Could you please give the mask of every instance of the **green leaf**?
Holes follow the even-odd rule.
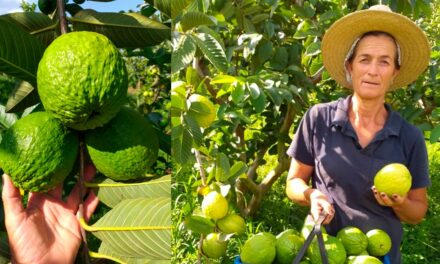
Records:
[[[280,94],[279,93],[279,89],[274,86],[271,87],[266,89],[267,92],[271,100],[276,106],[280,106],[282,102],[282,99]]]
[[[430,142],[433,143],[438,142],[438,141],[440,137],[440,125],[437,125],[431,132],[430,138]]]
[[[171,6],[171,18],[174,19],[188,6],[191,1],[192,0],[173,0],[173,4]]]
[[[311,18],[314,16],[315,12],[314,8],[311,5],[308,1],[304,1],[303,6],[296,4],[292,6],[295,13],[296,14],[300,17],[303,18]]]
[[[171,6],[171,2],[177,0],[154,0],[154,6],[163,13],[170,17],[172,12],[174,3]]]
[[[248,87],[251,97],[254,99],[259,97],[261,93],[259,86],[255,83],[251,83]]]
[[[0,105],[0,130],[3,129],[7,129],[14,124],[17,120],[18,119],[16,114],[14,114],[6,113],[5,108],[4,106]]]
[[[246,172],[248,168],[246,164],[244,162],[240,161],[236,162],[235,162],[233,166],[232,166],[230,170],[230,174],[228,178],[235,178]]]
[[[36,86],[36,75],[38,64],[44,52],[45,47],[40,40],[26,32],[16,25],[4,20],[0,19],[0,72],[3,72],[7,74],[29,82]]]
[[[318,40],[318,42],[314,42],[307,46],[306,50],[305,55],[310,56],[314,56],[320,53],[321,51],[321,44]]]
[[[172,131],[172,147],[173,157],[177,163],[183,164],[187,162],[191,156],[192,143],[192,136],[188,129],[181,125],[177,125],[179,126],[173,126]]]
[[[36,37],[41,41],[47,46],[57,37],[57,29],[58,23],[52,20],[47,16],[42,13],[32,12],[17,12],[15,13],[11,13],[0,16],[0,18],[10,22],[18,26],[30,34]]]
[[[259,61],[263,63],[264,62],[269,59],[272,56],[273,46],[272,42],[268,41],[264,41],[258,48],[258,57]]]
[[[25,81],[18,81],[14,89],[8,99],[6,106],[6,112],[20,112],[27,108],[40,102],[39,96],[36,89],[29,83]]]
[[[77,13],[74,17],[70,18],[74,31],[94,31],[106,35],[118,48],[134,48],[158,45],[165,40],[170,38],[170,28],[158,22],[136,13],[113,13],[97,12],[88,8]]]
[[[229,75],[224,75],[220,74],[213,78],[210,82],[212,84],[231,84],[238,81],[240,80],[237,77]]]
[[[197,121],[192,118],[191,116],[185,114],[184,119],[187,126],[188,130],[190,133],[195,146],[198,147],[202,145],[203,141],[203,137],[200,126],[198,125]]]
[[[212,64],[215,68],[221,72],[228,72],[228,64],[225,53],[219,42],[215,38],[208,34],[204,33],[199,33],[191,36],[204,55]]]
[[[177,45],[173,52],[171,67],[172,74],[173,73],[175,73],[183,69],[191,63],[193,59],[196,52],[196,45],[193,40],[189,37],[185,35],[181,35],[181,36],[178,41]]]
[[[264,93],[260,93],[259,97],[255,98],[252,99],[252,105],[253,105],[255,110],[257,113],[261,113],[265,108],[266,103],[266,99]]]
[[[180,22],[182,27],[183,31],[186,31],[192,29],[201,25],[208,25],[208,26],[216,24],[214,20],[209,16],[200,12],[187,12],[182,18]]]
[[[104,242],[100,245],[99,249],[99,253],[90,252],[93,254],[89,254],[94,258],[101,258],[112,260],[116,262],[120,262],[128,264],[169,264],[170,260],[169,259],[163,260],[156,260],[158,259],[153,260],[148,258],[139,258],[123,256],[118,254],[115,254],[114,249],[105,243]]]
[[[230,165],[229,160],[225,154],[221,152],[217,154],[216,160],[215,175],[215,179],[218,181],[222,182],[227,181],[230,175]]]
[[[274,56],[272,58],[270,62],[270,66],[274,69],[280,71],[284,70],[286,67],[288,63],[288,56],[287,49],[284,47],[277,47],[275,50]]]
[[[298,25],[297,30],[294,35],[293,38],[298,39],[302,39],[313,36],[321,36],[321,32],[309,21],[308,20],[304,20]]]
[[[233,90],[231,94],[232,100],[234,103],[238,105],[239,104],[243,101],[245,93],[245,87],[242,83],[238,82],[234,87]]]
[[[170,196],[165,197],[151,198],[126,199],[121,202],[91,226],[96,231],[90,230],[97,237],[113,249],[114,253],[126,256],[138,257],[154,259],[171,259],[171,205]]]
[[[171,183],[171,175],[167,175],[159,178],[137,183],[125,183],[117,182],[105,177],[97,179],[93,182],[85,184],[88,187],[92,187],[96,189],[96,193],[100,201],[112,208],[124,199],[147,198],[165,197],[170,195]]]
[[[183,223],[185,227],[186,228],[191,231],[200,234],[204,234],[206,235],[210,233],[214,232],[215,227],[215,223],[210,219],[199,215],[191,215],[187,217]]]
[[[73,16],[80,11],[84,9],[79,5],[74,3],[69,4],[65,5],[65,8],[68,13],[72,16]]]

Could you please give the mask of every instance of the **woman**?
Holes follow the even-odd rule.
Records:
[[[332,77],[343,86],[352,90],[352,95],[333,102],[316,105],[309,109],[303,118],[288,152],[292,159],[286,186],[287,197],[300,204],[311,206],[311,214],[315,218],[323,211],[328,214],[324,222],[328,233],[334,235],[342,228],[348,226],[355,226],[366,232],[372,229],[380,228],[387,232],[392,240],[392,247],[388,255],[392,264],[401,263],[401,255],[399,250],[403,232],[401,222],[416,224],[422,220],[428,208],[426,189],[430,182],[428,172],[428,159],[423,135],[420,130],[408,123],[385,103],[385,96],[388,91],[404,86],[414,81],[425,69],[429,61],[430,48],[426,37],[422,30],[408,18],[390,11],[388,7],[381,5],[347,15],[334,23],[325,35],[322,44],[322,52],[324,65]],[[405,197],[394,194],[389,197],[384,193],[378,192],[373,185],[374,176],[384,165],[397,162],[407,166],[412,176],[412,188]]]

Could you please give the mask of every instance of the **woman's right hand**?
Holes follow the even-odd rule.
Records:
[[[329,224],[333,218],[335,213],[334,207],[333,206],[329,201],[329,200],[325,194],[324,194],[320,191],[316,189],[312,189],[312,190],[309,197],[310,197],[311,214],[316,222],[319,216],[322,212],[328,214],[323,222],[323,224]]]

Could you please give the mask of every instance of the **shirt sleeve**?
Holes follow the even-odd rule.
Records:
[[[421,131],[416,128],[416,135],[414,143],[411,149],[410,154],[408,161],[408,168],[412,176],[412,184],[411,189],[426,187],[430,186],[431,182],[429,176],[429,172],[428,157],[425,140],[423,135]]]
[[[306,112],[301,121],[294,136],[293,140],[290,146],[287,151],[288,155],[305,164],[313,167],[315,163],[313,147],[315,122],[316,118],[314,118],[312,113],[316,113],[315,107],[312,107]]]

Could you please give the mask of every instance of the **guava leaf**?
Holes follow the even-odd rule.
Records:
[[[216,170],[215,177],[216,180],[222,182],[226,181],[229,177],[231,175],[230,170],[230,165],[228,157],[224,154],[225,153],[219,152],[216,158],[215,169]]]
[[[32,12],[17,12],[15,13],[11,13],[0,16],[0,18],[10,22],[18,26],[30,34],[36,37],[42,41],[47,47],[57,36],[57,29],[58,23],[52,20],[47,16],[42,13]]]
[[[34,105],[40,102],[40,99],[37,90],[29,83],[25,81],[18,81],[14,89],[8,99],[6,106],[6,112],[18,112],[22,111],[30,106]]]
[[[139,258],[123,256],[114,253],[114,249],[107,245],[107,243],[101,243],[98,254],[91,254],[92,257],[97,258],[104,258],[120,262],[123,262],[129,264],[167,264],[171,263],[169,259],[161,260],[153,260],[146,258]]]
[[[180,22],[182,27],[182,30],[185,31],[192,29],[201,25],[214,25],[216,24],[213,19],[209,16],[203,13],[199,12],[189,12],[185,14],[184,14]]]
[[[177,163],[183,164],[187,162],[189,159],[191,155],[192,144],[193,142],[192,136],[188,128],[181,125],[177,125],[172,128],[172,155]]]
[[[171,67],[172,74],[173,73],[178,72],[192,62],[193,59],[196,52],[196,45],[193,40],[185,35],[181,35],[181,36],[178,41],[177,45],[173,52]]]
[[[18,26],[10,22],[0,18],[0,72],[3,72],[7,74],[29,82],[34,85],[36,84],[36,74],[39,62],[44,52],[45,47],[40,40],[26,32]]]
[[[136,183],[123,183],[114,181],[108,178],[101,178],[91,183],[87,183],[86,186],[96,188],[96,193],[100,201],[112,208],[125,199],[146,198],[154,198],[161,197],[170,196],[171,182],[171,175],[167,175],[162,177],[148,181]]]
[[[189,4],[192,1],[190,0],[173,0],[173,4],[171,6],[171,18],[173,19],[177,17]],[[156,0],[156,3],[164,1],[164,0]],[[167,0],[165,0],[165,1],[169,1]]]
[[[6,130],[16,122],[18,118],[17,117],[15,114],[12,114],[6,113],[5,108],[4,106],[0,105],[0,131],[4,129]]]
[[[171,205],[170,196],[166,197],[151,198],[126,199],[121,202],[110,211],[102,217],[93,225],[91,230],[93,234],[113,249],[113,253],[125,256],[129,256],[138,258],[159,259],[171,259]]]
[[[226,73],[228,70],[228,64],[225,52],[220,44],[214,37],[209,34],[203,33],[197,33],[199,34],[190,35],[204,55],[212,64],[215,68],[221,72]]]
[[[171,2],[173,1],[177,1],[175,0],[154,0],[154,6],[163,13],[167,15],[168,16],[170,16],[173,9],[174,4],[174,2],[172,6]]]
[[[210,219],[199,215],[190,215],[185,219],[184,224],[184,225],[187,229],[199,234],[204,234],[206,235],[210,233],[214,232],[215,227],[215,223]]]
[[[75,14],[70,20],[72,22],[74,31],[94,31],[106,35],[118,48],[134,48],[158,45],[165,40],[170,38],[171,33],[170,28],[163,24],[136,13],[121,13],[99,12],[89,9],[85,9]]]

